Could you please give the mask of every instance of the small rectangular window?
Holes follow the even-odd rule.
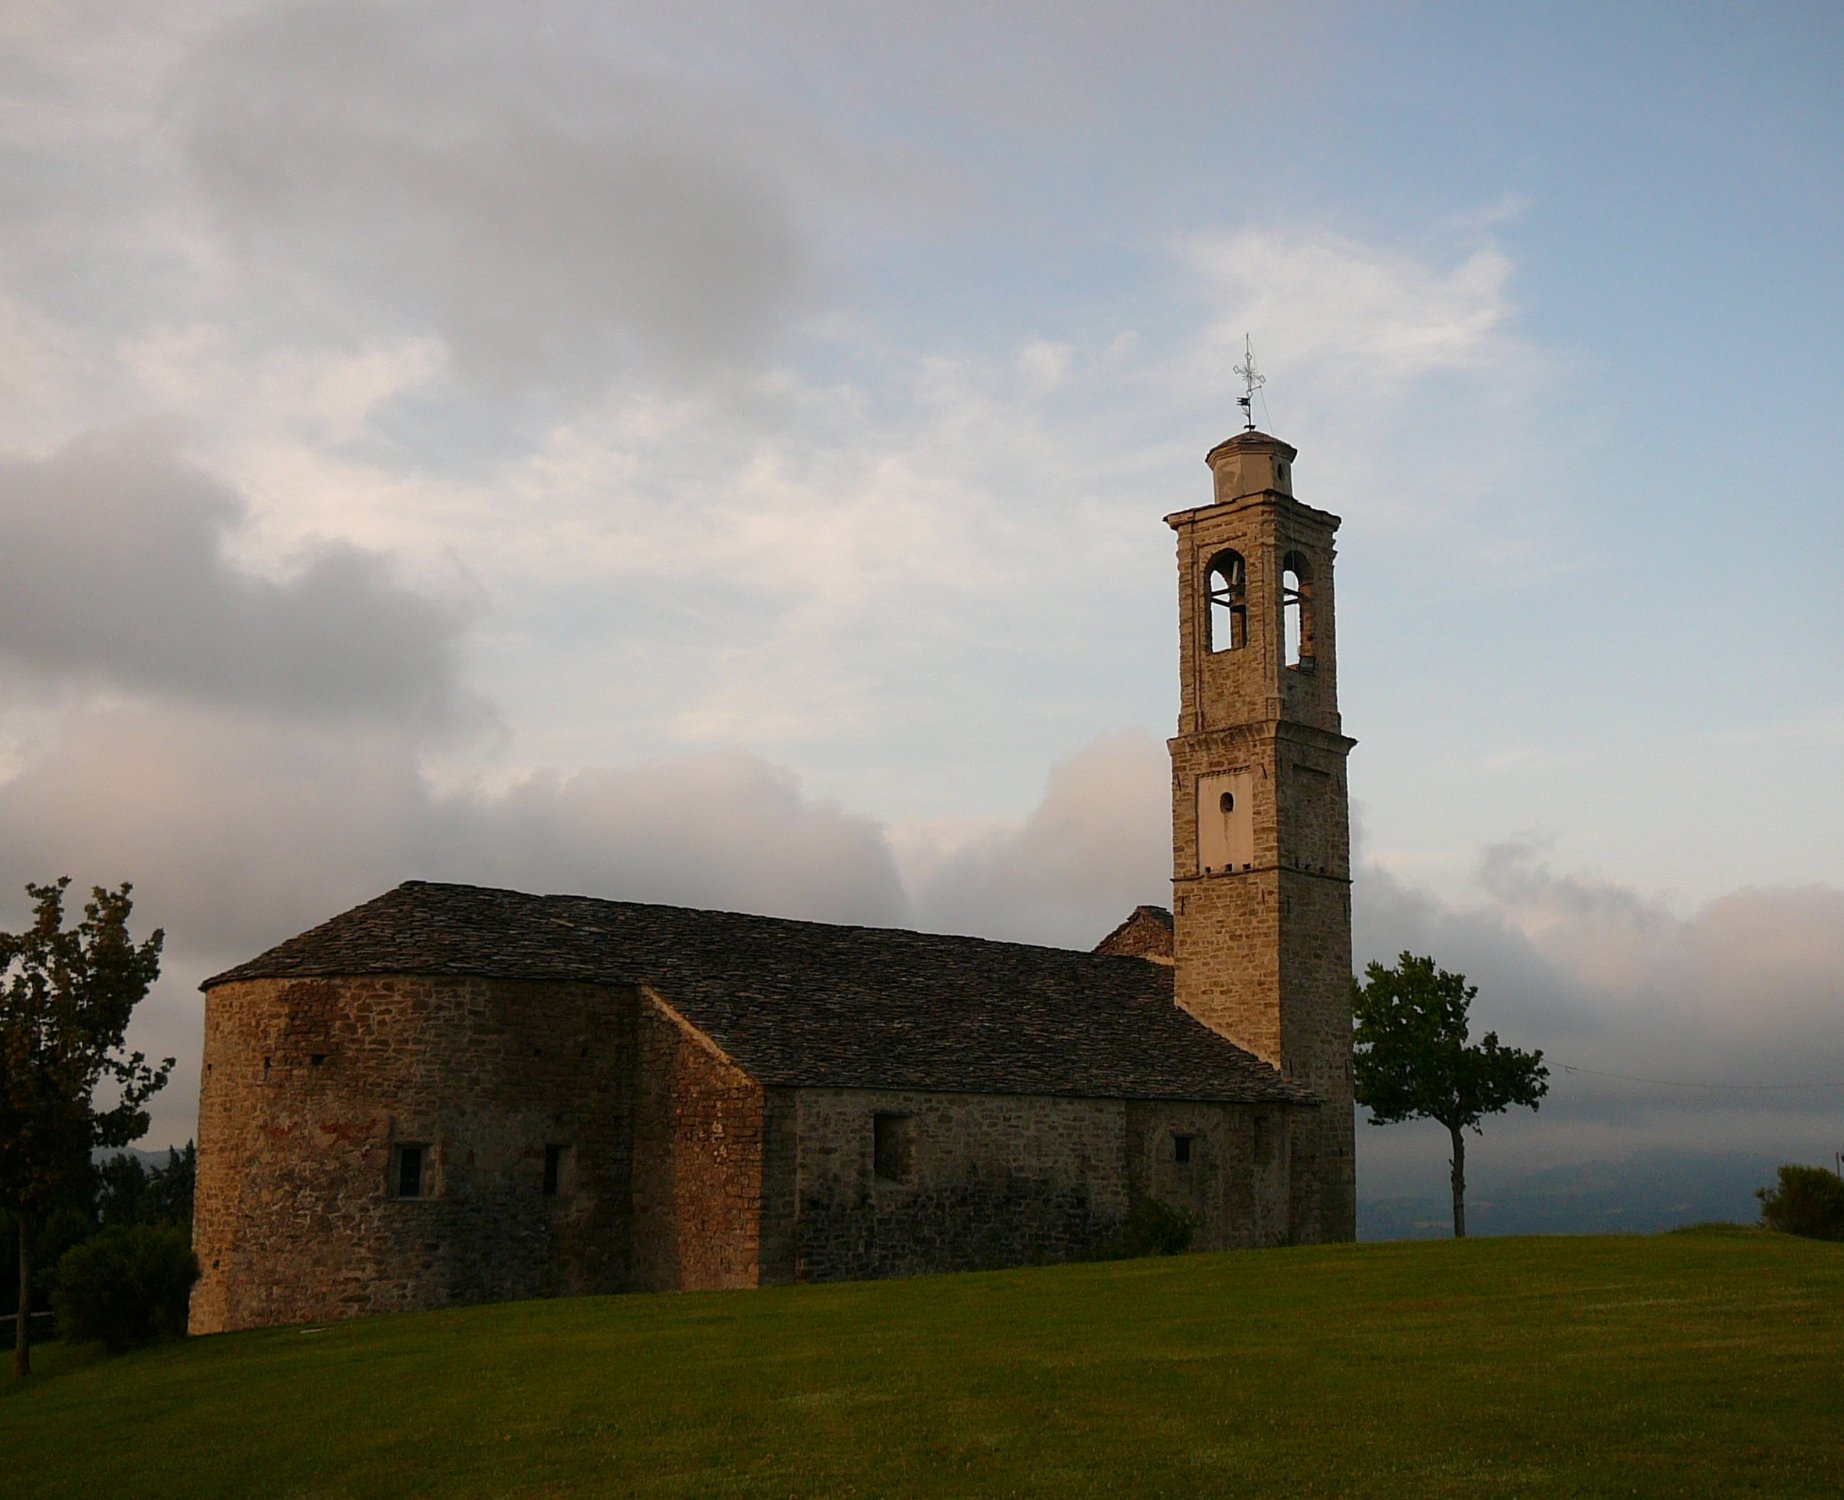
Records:
[[[400,1144],[393,1147],[390,1182],[393,1196],[404,1198],[417,1198],[425,1195],[427,1147],[423,1145]]]
[[[875,1177],[882,1181],[900,1183],[910,1181],[913,1163],[913,1119],[906,1115],[879,1112],[874,1117],[873,1164]]]
[[[569,1168],[571,1163],[572,1147],[553,1144],[545,1147],[542,1192],[546,1197],[558,1196],[568,1191]]]
[[[1174,1134],[1173,1138],[1174,1152],[1174,1161],[1179,1164],[1189,1164],[1192,1159],[1194,1137],[1190,1134]]]

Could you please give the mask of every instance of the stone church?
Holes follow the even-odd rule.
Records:
[[[1211,501],[1165,518],[1177,535],[1181,710],[1172,752],[1173,907],[1142,907],[1091,951],[411,881],[207,981],[195,1233],[202,1272],[190,1323],[198,1334],[383,1311],[559,1294],[750,1286],[1061,1261],[1102,1252],[1144,1198],[1193,1214],[1199,1249],[1352,1239],[1355,1230],[1346,739],[1337,710],[1332,582],[1336,517],[1292,497],[1293,448],[1251,428],[1210,452]]]

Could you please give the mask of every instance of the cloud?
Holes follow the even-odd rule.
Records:
[[[505,396],[539,386],[582,395],[636,360],[662,374],[700,373],[763,355],[803,299],[813,268],[794,213],[800,145],[783,111],[764,108],[752,121],[747,102],[710,85],[615,61],[594,43],[564,47],[516,7],[474,4],[381,6],[334,1],[264,10],[219,32],[180,73],[183,149],[191,180],[246,271],[310,309],[327,303],[361,311],[366,325],[433,329],[446,343],[461,374]]]
[[[1357,959],[1391,962],[1401,949],[1432,955],[1480,987],[1473,1011],[1474,1034],[1496,1029],[1507,1044],[1542,1048],[1551,1071],[1551,1093],[1535,1116],[1519,1111],[1488,1123],[1484,1148],[1494,1158],[1532,1165],[1628,1154],[1647,1147],[1753,1151],[1775,1160],[1826,1158],[1844,1124],[1844,1042],[1836,1022],[1844,1010],[1844,892],[1830,886],[1743,889],[1723,895],[1682,916],[1618,882],[1554,872],[1530,841],[1508,841],[1482,852],[1475,904],[1454,906],[1414,890],[1374,865],[1360,872],[1354,894]],[[1447,1147],[1440,1129],[1365,1130],[1362,1145],[1379,1181],[1400,1186],[1408,1173],[1434,1184]]]
[[[805,796],[794,774],[742,752],[730,751],[635,766],[529,776],[502,794],[451,800],[438,809],[444,840],[438,863],[458,879],[873,925],[902,925],[909,908],[879,824]]]
[[[406,878],[431,878],[881,925],[906,925],[1087,949],[1139,903],[1169,900],[1169,775],[1162,746],[1143,731],[1104,735],[1056,766],[1036,807],[1022,820],[914,820],[890,827],[808,795],[792,772],[737,751],[518,778],[503,788],[437,789],[423,772],[416,737],[402,729],[289,726],[236,710],[167,704],[73,712],[0,792],[0,926],[23,916],[23,882],[69,872],[82,884],[134,880],[144,923],[169,929],[168,976],[138,1026],[136,1044],[196,1063],[197,981]],[[1480,1167],[1593,1159],[1653,1146],[1752,1150],[1792,1160],[1836,1134],[1844,1093],[1788,1086],[1844,1081],[1836,1019],[1844,1007],[1844,893],[1830,887],[1737,890],[1680,918],[1620,885],[1550,871],[1534,845],[1486,850],[1474,905],[1450,905],[1372,865],[1360,870],[1354,892],[1357,961],[1427,951],[1480,986],[1474,1027],[1547,1053],[1553,1088],[1541,1111],[1494,1120],[1476,1150]],[[1437,1183],[1446,1143],[1437,1126],[1361,1132],[1369,1192]],[[188,1072],[161,1107],[160,1130],[184,1139],[195,1081]]]
[[[1269,384],[1256,398],[1256,421],[1280,431],[1309,458],[1314,503],[1346,510],[1362,539],[1416,549],[1404,561],[1489,580],[1530,580],[1579,561],[1552,528],[1559,497],[1530,483],[1540,453],[1553,454],[1557,436],[1549,417],[1560,395],[1567,358],[1524,334],[1514,293],[1518,264],[1490,226],[1452,225],[1428,244],[1409,246],[1344,234],[1322,226],[1259,220],[1186,236],[1173,251],[1194,279],[1204,318],[1193,344],[1165,372],[1177,392],[1238,390],[1247,335]]]
[[[414,738],[393,730],[338,731],[282,725],[230,711],[155,707],[84,710],[69,716],[58,739],[0,790],[0,892],[63,871],[89,883],[133,879],[179,950],[236,961],[406,878],[429,878],[883,924],[902,923],[907,905],[879,825],[804,795],[793,774],[737,752],[563,775],[536,773],[501,791],[437,791],[423,775]]]
[[[1343,379],[1335,394],[1343,407],[1389,398],[1403,383],[1454,370],[1477,370],[1502,358],[1511,339],[1508,288],[1513,262],[1496,244],[1479,244],[1449,266],[1330,232],[1287,231],[1266,225],[1192,236],[1179,243],[1180,256],[1215,289],[1223,308],[1202,339],[1200,352],[1227,366],[1242,359],[1244,334],[1252,327],[1274,327],[1286,332],[1278,367],[1311,366],[1323,382],[1337,372]]]
[[[980,834],[943,858],[914,848],[919,830],[910,830],[910,860],[930,866],[915,895],[919,918],[928,928],[1088,949],[1143,903],[1168,904],[1170,889],[1170,772],[1163,745],[1137,730],[1106,735],[1055,767],[1040,804],[1016,827]]]
[[[69,872],[81,887],[129,880],[136,886],[137,933],[161,925],[168,933],[166,976],[137,1017],[131,1044],[182,1060],[175,1083],[156,1105],[154,1141],[183,1140],[193,1129],[201,980],[408,878],[430,878],[882,925],[904,924],[908,905],[879,825],[804,795],[794,775],[740,752],[521,780],[502,792],[438,792],[421,773],[417,741],[403,730],[286,725],[232,710],[168,704],[74,712],[23,771],[0,785],[0,929],[24,920],[23,884]]]
[[[459,680],[459,644],[470,608],[412,591],[395,580],[387,557],[338,542],[320,544],[301,557],[291,575],[278,581],[244,571],[228,559],[225,548],[247,516],[244,501],[219,481],[182,461],[158,433],[144,430],[87,437],[46,458],[0,457],[0,660],[39,678],[258,707],[285,717],[449,725],[479,712]]]

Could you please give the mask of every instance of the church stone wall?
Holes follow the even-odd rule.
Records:
[[[1123,1105],[1120,1101],[869,1090],[806,1089],[799,1092],[797,1280],[810,1281],[875,1278],[1064,1261],[1090,1253],[1120,1229],[1128,1209]],[[874,1170],[875,1120],[879,1113],[899,1120],[910,1144],[902,1181],[879,1178]]]
[[[759,1280],[765,1110],[765,1091],[655,996],[645,995],[639,1017],[637,1099],[634,1142],[635,1286],[638,1290],[705,1289],[754,1286]]]
[[[1148,1195],[1198,1216],[1197,1249],[1274,1244],[1289,1239],[1289,1142],[1304,1139],[1286,1107],[853,1089],[764,1088],[651,990],[568,983],[387,976],[226,982],[208,992],[194,1241],[204,1272],[191,1304],[194,1333],[536,1296],[886,1277],[1070,1260],[1101,1253],[1118,1240],[1133,1202]],[[395,1167],[405,1148],[423,1152],[422,1192],[404,1197]]]
[[[1288,1109],[1231,1105],[889,1091],[800,1089],[791,1109],[795,1144],[781,1168],[793,1181],[767,1184],[768,1197],[793,1203],[796,1220],[776,1226],[793,1242],[792,1278],[811,1281],[885,1277],[1072,1260],[1100,1253],[1119,1237],[1133,1201],[1146,1195],[1199,1216],[1195,1249],[1220,1249],[1284,1243],[1288,1238]],[[878,1174],[876,1136],[879,1115],[898,1121],[907,1143],[895,1177]],[[1189,1162],[1176,1161],[1175,1138],[1190,1137]]]
[[[1290,1215],[1290,1117],[1314,1114],[1285,1108],[1133,1100],[1126,1109],[1129,1182],[1135,1198],[1145,1196],[1195,1215],[1198,1223],[1191,1249],[1203,1251],[1269,1247],[1289,1243],[1293,1237]],[[1187,1161],[1179,1161],[1175,1142],[1181,1137],[1188,1139]]]
[[[622,1290],[631,1284],[633,1119],[637,1005],[632,989],[561,983],[521,983],[445,977],[386,976],[233,982],[207,994],[194,1243],[203,1270],[190,1311],[194,1333],[530,1296]],[[412,1198],[392,1194],[393,1159],[404,1145],[425,1147],[425,1193]],[[558,1193],[544,1192],[547,1147],[558,1148]]]

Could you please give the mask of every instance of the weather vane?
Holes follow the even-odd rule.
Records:
[[[1246,423],[1245,430],[1254,431],[1256,426],[1252,413],[1252,401],[1255,392],[1265,385],[1265,377],[1258,372],[1252,353],[1252,343],[1249,336],[1245,333],[1245,363],[1234,367],[1235,373],[1243,377],[1245,385],[1245,395],[1237,399],[1237,405],[1242,408]]]

